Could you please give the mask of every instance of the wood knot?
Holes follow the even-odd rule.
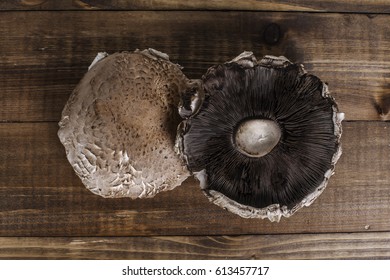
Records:
[[[264,31],[263,34],[263,38],[266,44],[270,45],[274,45],[278,43],[280,41],[281,37],[281,29],[279,25],[275,23],[271,23],[266,26]]]
[[[375,96],[374,103],[375,108],[382,120],[390,120],[390,93],[386,93],[388,94],[383,94]]]

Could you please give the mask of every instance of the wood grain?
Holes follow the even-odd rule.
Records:
[[[390,259],[390,126],[385,120],[390,120],[390,22],[390,5],[380,0],[327,1],[287,0],[275,2],[270,0],[218,1],[139,0],[133,1],[67,0],[9,0],[0,2],[0,234],[0,259],[293,259]],[[103,199],[85,189],[67,161],[64,149],[57,138],[57,122],[64,104],[97,52],[141,49],[152,47],[170,54],[171,60],[181,64],[189,77],[198,78],[213,64],[229,60],[244,50],[253,50],[257,57],[267,54],[284,55],[296,62],[305,64],[306,69],[328,83],[348,121],[344,123],[343,154],[327,189],[311,207],[300,210],[292,217],[277,224],[261,220],[247,220],[229,213],[207,201],[194,180],[190,179],[177,189],[147,200]]]
[[[184,66],[184,72],[191,78],[200,78],[211,65],[229,60],[245,50],[253,50],[258,57],[265,54],[284,55],[293,61],[303,62],[307,70],[329,83],[330,89],[348,120],[379,120],[388,118],[389,104],[380,101],[390,97],[390,15],[311,14],[301,13],[221,12],[101,12],[97,11],[92,13],[69,12],[27,12],[3,13],[0,19],[0,40],[2,47],[0,54],[0,86],[1,90],[0,107],[0,121],[7,122],[58,121],[63,107],[69,95],[83,75],[97,52],[105,50],[111,53],[116,51],[152,47],[171,55],[171,60]]]
[[[68,238],[64,237],[56,238],[11,238],[0,238],[0,259],[138,259],[232,259],[390,259],[390,233],[354,233],[352,234],[309,234],[275,235],[220,236],[179,236],[133,237],[95,238],[91,237],[83,238]]]
[[[126,0],[67,0],[6,0],[0,2],[0,9],[5,10],[103,10],[222,10],[279,11],[296,11],[319,12],[337,12],[390,13],[390,7],[385,1],[375,0],[331,0],[323,1],[301,0],[285,0],[281,1],[263,0],[240,0],[242,1],[228,0],[221,1],[215,0],[185,1],[177,0],[134,0],[130,1]]]
[[[64,150],[56,136],[57,128],[56,123],[0,123],[0,236],[123,236],[176,235],[228,235],[278,233],[355,232],[366,231],[365,227],[369,225],[371,231],[390,231],[390,194],[389,190],[390,174],[390,128],[388,122],[346,122],[344,125],[343,144],[344,153],[326,190],[312,206],[303,209],[289,219],[284,219],[278,224],[263,220],[248,220],[229,213],[209,202],[201,192],[196,182],[191,179],[175,190],[157,195],[155,198],[142,200],[116,199],[105,199],[95,195],[86,190],[67,161]]]

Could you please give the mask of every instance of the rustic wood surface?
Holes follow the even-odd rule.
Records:
[[[200,0],[196,1],[184,0],[4,0],[0,2],[0,9],[5,10],[246,10],[257,11],[261,10],[274,11],[294,11],[317,12],[350,12],[373,13],[390,13],[390,6],[386,1],[380,0],[328,0],[324,1],[302,0],[282,0],[278,1],[268,0],[226,0],[222,1],[218,0]]]
[[[386,259],[390,258],[390,233],[351,233],[349,234],[308,234],[274,235],[221,236],[168,236],[146,237],[119,237],[105,238],[87,237],[83,238],[61,237],[34,238],[16,237],[6,237],[0,238],[0,258],[15,259],[23,259],[27,258],[34,259]]]
[[[389,190],[390,174],[390,125],[386,122],[345,122],[344,127],[343,144],[344,154],[337,166],[335,175],[331,179],[327,189],[311,207],[302,209],[291,218],[283,220],[279,223],[271,223],[267,220],[248,220],[232,214],[208,202],[195,180],[189,180],[183,185],[175,190],[159,194],[155,198],[143,200],[115,199],[105,199],[90,193],[82,184],[67,161],[64,149],[56,137],[57,123],[0,123],[0,156],[3,160],[0,166],[0,219],[1,223],[0,236],[112,236],[171,235],[249,234],[339,232],[356,232],[367,231],[364,227],[369,226],[371,231],[390,231],[390,194]]]
[[[0,18],[0,37],[2,41],[0,55],[0,83],[2,90],[0,121],[58,121],[63,107],[70,93],[82,76],[93,59],[99,51],[113,52],[123,50],[143,49],[150,47],[169,53],[172,61],[179,63],[184,67],[184,72],[191,78],[199,78],[211,65],[229,60],[245,50],[252,50],[259,58],[264,54],[284,55],[293,61],[304,64],[307,71],[317,75],[329,84],[331,91],[339,103],[341,110],[346,113],[347,120],[381,120],[381,114],[386,118],[390,105],[390,15],[377,15],[373,17],[359,14],[316,14],[294,13],[234,12],[113,12],[106,11],[81,12],[15,12],[3,13]],[[278,28],[269,28],[276,24]]]
[[[137,258],[141,259],[262,258],[273,259],[316,258],[390,258],[390,124],[390,23],[389,6],[380,1],[284,1],[275,4],[271,1],[68,1],[17,0],[0,2],[0,258]],[[194,180],[190,179],[177,189],[146,200],[104,199],[94,195],[85,189],[67,161],[64,149],[57,137],[57,124],[64,104],[97,52],[141,49],[151,47],[168,53],[173,61],[181,64],[189,77],[198,78],[213,64],[229,60],[244,50],[252,50],[258,58],[265,54],[284,55],[293,61],[304,63],[305,69],[327,81],[345,116],[343,139],[343,155],[327,188],[311,207],[302,209],[289,219],[283,219],[279,224],[261,220],[246,220],[229,213],[207,201]],[[151,11],[123,11],[119,10],[155,10]],[[200,11],[205,9],[230,11]],[[92,9],[98,11],[72,11]],[[305,13],[327,11],[323,13]]]

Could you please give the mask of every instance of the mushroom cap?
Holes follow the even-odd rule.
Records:
[[[58,135],[66,150],[68,160],[83,183],[90,191],[104,197],[120,197],[141,198],[152,197],[159,192],[172,189],[181,184],[189,175],[186,165],[175,152],[174,147],[177,126],[181,120],[177,110],[181,95],[191,83],[180,70],[180,66],[170,62],[167,55],[151,49],[141,51],[115,53],[108,56],[100,53],[71,95],[63,110]]]
[[[181,124],[178,133],[176,145],[191,172],[199,179],[201,187],[208,198],[216,204],[245,218],[267,218],[273,221],[279,221],[282,216],[288,217],[304,206],[309,206],[324,190],[341,154],[341,122],[344,115],[338,112],[337,104],[328,91],[328,87],[318,78],[305,72],[303,66],[292,63],[284,57],[265,56],[259,63],[251,52],[244,52],[232,61],[211,67],[202,78],[204,94],[202,103],[196,111],[186,115],[186,119]]]

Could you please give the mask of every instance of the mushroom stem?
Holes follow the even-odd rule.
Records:
[[[262,157],[272,151],[274,147],[278,144],[281,137],[281,131],[278,124],[275,121],[267,119],[251,119],[241,123],[238,128],[235,134],[234,139],[235,144],[238,150],[243,154],[250,157]]]

